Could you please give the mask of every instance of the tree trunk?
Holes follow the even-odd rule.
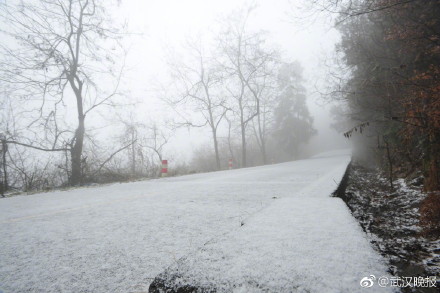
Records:
[[[259,148],[263,165],[266,165],[267,161],[266,148],[265,140],[260,124],[260,119],[258,122],[258,132],[255,125],[253,126],[254,132],[255,137],[256,137],[257,144]]]
[[[241,139],[242,141],[242,165],[241,167],[245,168],[247,164],[246,151],[246,127],[244,119],[244,111],[242,102],[242,98],[241,98],[239,99],[240,117]],[[241,97],[242,97],[244,92],[244,85],[242,82]]]
[[[82,183],[81,160],[85,130],[84,123],[84,116],[81,117],[79,117],[79,124],[77,129],[75,133],[75,141],[73,146],[71,150],[71,166],[72,170],[71,171],[70,183],[73,187]]]
[[[261,152],[262,152],[262,156],[263,164],[266,165],[267,163],[266,147],[264,141],[262,141]]]
[[[216,131],[215,129],[212,129],[213,139],[215,152],[216,162],[216,166],[217,170],[220,170],[221,168],[220,159],[219,155],[218,142],[217,138]]]
[[[218,147],[217,132],[217,126],[214,120],[212,109],[211,101],[209,97],[209,92],[206,86],[205,88],[206,96],[208,97],[209,105],[208,109],[209,115],[209,125],[211,126],[211,130],[213,137],[214,148],[215,152],[216,164],[216,169],[219,170],[221,169],[219,153]]]
[[[82,174],[81,161],[85,131],[85,118],[83,106],[82,91],[82,82],[77,78],[78,82],[78,86],[75,85],[73,78],[69,80],[76,97],[78,118],[78,126],[75,133],[73,144],[71,151],[71,169],[70,185],[74,186],[78,185],[82,183]]]
[[[246,149],[246,139],[245,126],[243,122],[241,124],[241,129],[242,147],[242,167],[246,167],[247,166]]]
[[[426,154],[427,159],[425,159],[426,163],[424,168],[425,176],[425,191],[438,191],[440,188],[440,178],[439,174],[440,166],[440,147],[439,149],[440,137],[434,134],[429,137],[427,149]]]
[[[386,146],[386,153],[388,162],[389,170],[389,182],[391,190],[394,190],[393,179],[393,163],[390,151],[390,147],[388,141],[384,139],[384,142]]]
[[[263,164],[266,165],[267,163],[266,147],[265,140],[264,130],[262,129],[261,114],[259,110],[257,115],[258,119],[258,133],[260,140],[260,144]],[[263,123],[264,125],[264,122]]]
[[[135,136],[134,129],[132,129],[131,137],[132,147],[132,156],[131,160],[132,162],[131,166],[132,170],[131,170],[133,178],[134,176],[135,178],[136,170],[136,161],[135,150]]]
[[[6,157],[7,149],[7,145],[6,140],[3,139],[1,143],[2,143],[2,162],[3,180],[1,188],[1,194],[4,198],[4,194],[8,189],[7,170]]]

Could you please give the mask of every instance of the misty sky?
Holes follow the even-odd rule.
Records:
[[[168,51],[173,50],[178,52],[187,37],[202,34],[205,40],[212,37],[218,26],[219,18],[249,2],[241,0],[224,0],[220,1],[208,0],[165,0],[157,1],[123,0],[117,12],[128,20],[129,30],[137,33],[126,39],[129,52],[125,77],[124,88],[129,89],[130,96],[139,101],[135,111],[138,118],[150,120],[172,119],[173,114],[159,98],[159,94],[155,90],[156,85],[166,76],[166,62]],[[340,146],[344,138],[329,128],[330,119],[328,112],[329,106],[323,107],[315,88],[322,90],[325,83],[325,60],[333,56],[334,45],[338,42],[339,34],[331,25],[328,19],[318,19],[312,22],[303,23],[294,17],[301,17],[302,11],[296,8],[303,6],[304,1],[273,0],[269,1],[256,1],[257,7],[249,20],[249,30],[267,30],[269,41],[281,50],[284,59],[290,62],[296,60],[302,64],[306,81],[309,109],[315,120],[315,126],[320,134],[311,140],[312,147],[320,150],[324,147]],[[200,130],[193,129],[189,132],[182,129],[177,133],[168,149],[175,158],[187,159],[194,147],[204,142],[210,143],[208,129]]]

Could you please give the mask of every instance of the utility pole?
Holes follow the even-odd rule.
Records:
[[[7,146],[6,137],[2,134],[0,134],[1,146],[0,144],[1,150],[1,180],[2,178],[1,185],[1,193],[2,197],[5,197],[4,193],[7,191],[8,187],[7,173],[6,160]]]

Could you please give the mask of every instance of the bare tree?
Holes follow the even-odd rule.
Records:
[[[27,142],[20,141],[17,137],[12,137],[9,142],[45,151],[69,151],[71,164],[70,185],[81,184],[82,156],[86,132],[85,121],[90,112],[100,106],[111,104],[113,98],[119,94],[119,86],[123,65],[116,71],[116,58],[122,50],[119,41],[121,35],[118,30],[111,27],[105,16],[104,5],[97,0],[36,0],[30,1],[4,2],[0,4],[0,18],[2,22],[2,36],[8,41],[0,47],[3,58],[1,61],[0,80],[15,89],[12,94],[29,103],[36,115],[27,125]],[[65,116],[65,109],[75,108],[76,116],[76,124],[74,132],[60,116]],[[98,76],[108,72],[108,81],[113,80],[114,87],[109,89],[99,84]],[[45,132],[43,139],[39,135],[29,138],[31,128],[38,129],[32,133]]]
[[[218,129],[226,114],[229,109],[226,105],[226,98],[221,93],[220,87],[224,79],[220,72],[220,68],[216,65],[215,60],[205,52],[201,38],[186,43],[191,56],[187,61],[172,63],[170,67],[172,72],[173,77],[179,92],[181,92],[178,98],[167,101],[173,106],[177,107],[181,105],[189,106],[193,112],[200,114],[202,122],[198,124],[188,119],[180,113],[179,116],[182,117],[184,122],[178,122],[178,126],[200,127],[209,126],[211,133],[215,153],[216,165],[217,170],[221,169],[218,141]]]
[[[260,101],[259,106],[260,108],[257,115],[256,119],[252,120],[252,126],[257,143],[261,153],[262,164],[267,164],[268,159],[267,148],[267,140],[273,121],[274,104],[276,95],[277,94],[275,89],[273,86],[276,82],[271,76],[267,76],[269,77],[261,80],[261,84],[256,86],[256,93]]]
[[[128,150],[130,170],[131,176],[134,177],[137,175],[138,168],[137,163],[139,157],[143,158],[143,155],[141,154],[142,150],[139,144],[141,140],[140,138],[142,130],[145,126],[141,123],[137,122],[132,113],[130,113],[127,118],[120,117],[121,122],[123,125],[123,130],[122,134],[119,139],[121,140],[124,145],[130,145],[130,148],[126,149]]]
[[[222,64],[224,69],[229,75],[230,80],[227,88],[231,98],[232,96],[234,113],[238,116],[241,134],[242,152],[242,166],[246,168],[246,132],[248,124],[256,117],[260,120],[258,124],[261,131],[260,100],[263,89],[268,84],[264,84],[270,74],[270,64],[275,62],[278,55],[276,51],[264,47],[265,38],[263,32],[252,33],[248,32],[246,27],[247,21],[254,7],[250,7],[232,14],[225,22],[226,29],[219,37],[220,47],[223,53]]]
[[[150,150],[157,156],[158,162],[157,167],[162,163],[164,150],[165,147],[168,143],[173,133],[166,130],[167,129],[160,128],[157,124],[153,124],[149,126],[145,126],[146,130],[146,134],[141,143],[141,147],[146,148]],[[155,173],[159,175],[158,172]]]

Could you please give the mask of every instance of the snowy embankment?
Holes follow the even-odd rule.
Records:
[[[374,252],[364,234],[341,200],[330,196],[344,172],[350,156],[346,153],[335,153],[310,159],[275,165],[122,184],[118,184],[2,199],[0,203],[0,291],[11,292],[145,292],[155,276],[166,270],[171,274],[177,267],[183,280],[202,286],[213,286],[219,289],[231,290],[231,285],[244,292],[254,292],[259,289],[290,292],[296,288],[300,292],[360,292],[359,280],[370,275],[383,276],[386,269],[378,255]]]

